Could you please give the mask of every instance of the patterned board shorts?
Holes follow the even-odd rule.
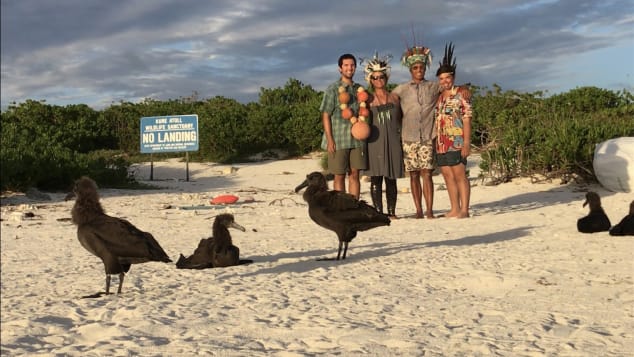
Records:
[[[435,168],[434,155],[434,149],[433,140],[418,142],[403,142],[404,164],[406,171],[417,171],[423,169],[433,170]]]

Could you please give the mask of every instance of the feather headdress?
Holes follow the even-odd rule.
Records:
[[[361,58],[361,64],[366,63],[364,67],[365,79],[370,84],[370,77],[373,72],[383,72],[388,79],[390,75],[390,71],[389,60],[393,57],[390,54],[380,57],[376,51],[372,59],[368,60]]]
[[[442,62],[439,62],[439,67],[436,74],[437,76],[443,73],[450,73],[455,76],[456,66],[456,59],[453,57],[454,47],[451,41],[445,45],[445,51],[444,56]]]
[[[427,68],[431,66],[432,60],[432,56],[431,51],[429,48],[421,46],[413,46],[412,48],[408,47],[401,57],[401,64],[409,68],[416,62],[422,62]]]

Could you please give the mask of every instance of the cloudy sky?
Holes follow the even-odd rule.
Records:
[[[350,52],[359,57],[369,57],[375,52],[393,54],[391,83],[405,81],[410,75],[398,61],[406,45],[418,44],[431,47],[435,63],[426,75],[433,80],[446,41],[454,41],[458,67],[458,81],[489,87],[496,83],[504,89],[524,92],[545,91],[547,95],[566,91],[581,86],[595,86],[612,90],[634,90],[634,2],[630,0],[456,0],[434,1],[412,0],[249,0],[192,1],[188,0],[1,0],[1,105],[33,99],[59,105],[84,103],[99,110],[119,101],[137,102],[146,97],[161,100],[187,97],[196,91],[201,99],[222,96],[244,102],[257,101],[261,88],[281,87],[292,77],[319,91],[338,78],[337,59],[341,53]],[[363,81],[362,71],[358,68],[355,80]]]

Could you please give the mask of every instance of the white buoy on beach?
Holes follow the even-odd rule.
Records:
[[[603,187],[614,192],[630,192],[634,191],[634,137],[620,137],[602,142],[596,146],[594,154],[593,166],[596,177]]]

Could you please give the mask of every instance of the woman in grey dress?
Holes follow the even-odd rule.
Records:
[[[401,140],[401,124],[402,114],[398,96],[390,93],[386,88],[390,72],[388,63],[390,56],[379,58],[377,54],[365,66],[366,79],[373,94],[369,100],[370,117],[369,122],[371,129],[370,135],[367,139],[367,147],[368,169],[363,173],[371,178],[371,197],[374,206],[379,212],[383,212],[382,189],[384,180],[386,185],[386,192],[387,214],[392,218],[396,218],[397,185],[396,180],[404,176],[404,167]]]

